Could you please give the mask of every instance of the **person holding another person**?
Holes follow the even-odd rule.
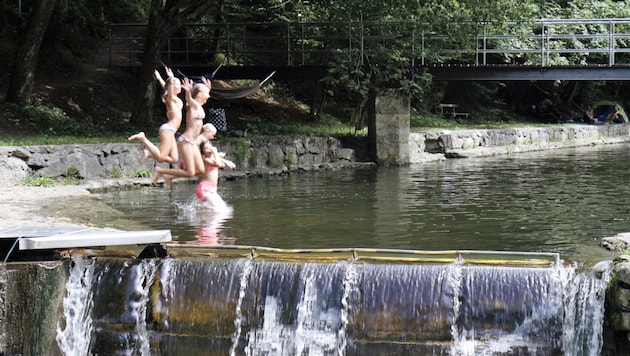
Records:
[[[143,156],[142,161],[150,157],[154,158],[158,162],[165,162],[171,164],[176,163],[179,159],[178,149],[175,135],[181,124],[182,118],[183,101],[178,96],[181,92],[181,82],[178,78],[174,77],[172,70],[165,66],[167,77],[164,81],[158,70],[154,70],[154,75],[164,90],[162,100],[166,107],[167,122],[161,125],[159,129],[160,142],[157,146],[147,139],[144,132],[140,132],[127,138],[129,141],[138,140],[142,142],[146,147]]]

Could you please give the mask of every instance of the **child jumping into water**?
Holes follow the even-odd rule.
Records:
[[[174,77],[172,70],[166,66],[165,68],[167,79],[163,80],[159,72],[155,70],[154,75],[164,90],[162,100],[166,107],[167,122],[161,125],[159,129],[160,142],[157,146],[148,140],[144,132],[140,132],[129,137],[128,141],[137,140],[142,142],[146,147],[141,162],[152,156],[158,162],[164,162],[172,164],[176,163],[179,159],[178,149],[175,134],[180,127],[182,119],[183,102],[178,96],[181,91],[181,82],[178,78]]]
[[[208,203],[215,211],[224,211],[229,207],[219,195],[217,190],[218,188],[219,169],[227,166],[233,170],[236,166],[233,162],[222,157],[215,147],[211,145],[209,141],[206,141],[200,144],[200,151],[202,152],[205,169],[203,173],[200,177],[196,192],[198,198],[203,201]]]

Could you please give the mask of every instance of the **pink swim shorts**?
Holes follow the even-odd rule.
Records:
[[[196,192],[198,198],[203,200],[207,195],[217,193],[217,184],[207,181],[202,181],[198,184]]]

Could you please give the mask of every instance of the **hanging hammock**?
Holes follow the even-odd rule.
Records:
[[[251,86],[227,88],[213,87],[210,93],[210,97],[214,99],[225,100],[232,100],[237,99],[244,98],[254,93],[260,89],[276,72],[274,71],[264,79],[257,84]],[[181,76],[190,78],[196,81],[200,81],[202,77],[211,80],[222,66],[223,65],[219,65],[212,73],[200,76],[187,76],[179,70],[177,71]]]

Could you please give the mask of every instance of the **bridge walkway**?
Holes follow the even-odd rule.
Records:
[[[223,79],[261,79],[276,70],[275,79],[316,79],[325,76],[329,62],[343,60],[361,67],[371,63],[383,47],[390,48],[399,57],[406,58],[410,67],[420,70],[426,68],[439,80],[628,80],[630,76],[630,19],[568,19],[554,20],[542,19],[530,24],[512,24],[508,29],[496,30],[489,24],[459,24],[468,36],[452,36],[447,33],[431,29],[427,24],[403,22],[350,22],[236,23],[194,23],[185,25],[180,32],[169,39],[162,53],[163,62],[192,75],[206,74],[223,65],[216,77]],[[109,35],[109,66],[139,66],[147,24],[112,24]]]

